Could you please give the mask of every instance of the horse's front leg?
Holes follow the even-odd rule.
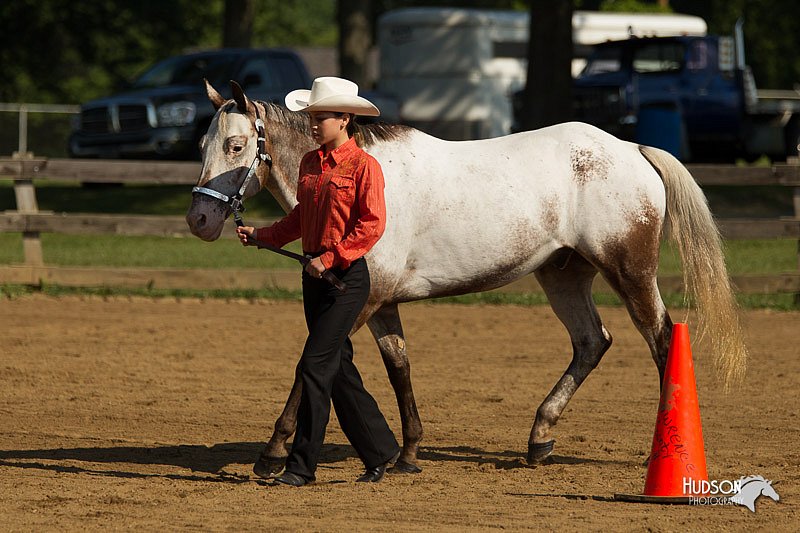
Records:
[[[300,379],[298,363],[292,388],[283,411],[275,423],[275,427],[272,435],[253,467],[254,473],[260,477],[268,478],[282,470],[288,455],[287,441],[294,432],[296,427],[298,409],[300,402],[302,387],[302,383]]]
[[[402,424],[403,442],[403,449],[391,472],[396,473],[418,473],[422,471],[417,465],[417,455],[423,431],[413,392],[410,375],[410,368],[402,326],[396,304],[391,304],[379,309],[367,322],[371,332],[376,340],[397,399]]]

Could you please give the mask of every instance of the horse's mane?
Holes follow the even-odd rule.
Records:
[[[403,137],[413,130],[411,127],[399,124],[375,123],[363,125],[356,123],[356,133],[355,131],[356,142],[363,148],[369,147],[377,143],[396,140]]]
[[[290,112],[287,108],[271,102],[261,102],[265,108],[268,120],[278,122],[287,126],[294,130],[308,134],[308,117],[307,113]]]
[[[763,477],[764,476],[758,475],[751,475],[753,476],[743,477],[740,480],[740,482],[742,487],[747,484],[754,481],[765,482],[769,483],[770,482]]]
[[[396,140],[404,136],[414,129],[406,125],[381,123],[361,124],[355,123],[355,136],[357,144],[362,148],[366,148],[378,143]],[[272,103],[262,102],[266,110],[268,120],[279,122],[304,134],[308,134],[308,114],[304,112],[293,112],[282,106]]]

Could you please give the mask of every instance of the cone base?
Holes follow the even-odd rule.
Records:
[[[687,496],[655,496],[639,494],[631,494],[615,493],[613,497],[614,501],[619,501],[637,503],[647,503],[673,505],[689,505],[691,502],[691,497]]]

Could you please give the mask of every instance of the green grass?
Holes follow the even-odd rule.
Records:
[[[295,261],[278,255],[241,246],[236,240],[224,239],[208,243],[193,238],[85,236],[42,234],[42,242],[45,264],[60,266],[154,267],[171,268],[216,268],[299,269]],[[795,270],[797,258],[796,241],[789,239],[726,241],[725,250],[729,271],[732,275],[751,274],[777,274]],[[265,298],[298,299],[301,295],[294,291],[272,290],[162,290],[111,288],[88,289],[47,286],[37,289],[14,286],[0,287],[0,294],[12,297],[39,290],[47,294],[147,295],[152,297],[247,298]],[[548,303],[543,294],[487,292],[435,300],[442,303],[540,305]],[[797,308],[792,294],[774,294],[770,295],[739,295],[739,302],[746,307],[765,307],[788,310]],[[0,264],[20,264],[23,260],[21,234],[0,233]],[[666,243],[662,248],[660,275],[680,275],[680,262],[676,251]],[[620,305],[619,299],[613,294],[597,293],[594,300],[601,305]],[[680,307],[684,305],[682,294],[663,294],[667,305]],[[297,252],[301,251],[297,242],[287,248]]]
[[[103,235],[89,236],[42,234],[42,242],[45,264],[57,266],[98,266],[117,267],[298,269],[294,261],[274,254],[240,246],[236,240],[226,238],[209,244],[193,238],[127,237]],[[37,180],[35,184],[39,208],[56,212],[183,215],[189,206],[191,189],[187,186],[133,185],[85,185]],[[791,189],[786,187],[720,187],[704,187],[713,212],[719,217],[760,217],[773,218],[793,215]],[[797,242],[791,239],[727,241],[724,246],[730,275],[757,274],[777,274],[797,270]],[[299,294],[283,291],[197,291],[183,290],[157,291],[142,289],[75,289],[60,287],[46,287],[38,289],[48,293],[138,294],[161,296],[260,298],[298,298]],[[490,292],[437,300],[442,302],[535,305],[547,303],[542,294],[511,294]],[[19,264],[24,261],[21,234],[0,233],[0,264]],[[246,218],[269,218],[282,215],[281,209],[268,193],[248,200]],[[742,305],[753,307],[796,308],[791,294],[739,296]],[[659,274],[678,275],[681,271],[679,258],[672,247],[666,244],[662,247]],[[14,210],[16,206],[11,180],[0,180],[0,210]],[[601,304],[620,305],[615,295],[599,294],[594,298]],[[9,296],[33,290],[21,287],[1,287],[0,292]],[[682,305],[682,295],[664,295],[668,305]],[[299,253],[299,243],[293,243],[288,248]]]
[[[778,274],[797,270],[797,242],[791,239],[763,239],[761,240],[732,240],[724,241],[724,249],[729,275],[760,274]],[[670,243],[666,242],[662,245],[659,269],[660,275],[676,275],[681,273],[680,259],[676,250]]]
[[[191,187],[179,185],[105,184],[89,184],[82,186],[78,183],[50,182],[43,180],[35,180],[37,202],[39,209],[57,212],[165,215],[185,215],[191,202]],[[246,218],[270,218],[284,215],[281,208],[270,194],[264,193],[247,200]],[[0,180],[0,210],[16,210],[16,202],[11,180]]]
[[[548,301],[543,293],[515,293],[485,292],[453,297],[440,298],[432,301],[436,303],[452,303],[470,305],[517,305],[526,306],[547,305]],[[768,308],[786,311],[793,311],[799,309],[792,294],[738,294],[737,299],[740,305],[745,308]],[[621,301],[614,293],[602,293],[594,292],[593,299],[597,305],[618,306],[622,305]],[[682,308],[686,306],[683,294],[671,293],[663,293],[662,297],[667,307]]]
[[[0,297],[12,299],[32,294],[43,294],[51,296],[78,295],[111,296],[143,296],[153,298],[166,298],[233,299],[246,299],[250,300],[261,299],[295,300],[302,301],[302,292],[275,288],[252,290],[248,289],[226,290],[163,289],[133,288],[103,287],[71,287],[45,284],[40,287],[35,287],[16,285],[0,285]]]
[[[297,268],[297,263],[293,260],[275,254],[249,247],[242,247],[236,239],[222,239],[210,243],[194,238],[178,238],[143,236],[131,236],[42,234],[41,239],[45,264],[56,266],[152,267],[171,268],[249,268],[282,269]],[[14,264],[23,262],[22,241],[21,234],[0,234],[0,264]],[[299,252],[299,243],[292,243],[287,249]]]
[[[252,248],[243,248],[235,239],[222,239],[210,243],[191,238],[149,237],[96,235],[92,236],[52,234],[42,234],[42,245],[45,263],[49,265],[65,266],[153,267],[176,268],[256,268],[275,269],[294,268],[297,264],[293,260]],[[795,270],[797,265],[797,242],[790,239],[773,239],[769,240],[747,240],[725,241],[725,252],[729,271],[732,275],[751,274],[775,274]],[[0,233],[0,264],[14,264],[23,262],[22,242],[21,235],[17,233]],[[680,273],[680,262],[675,249],[668,244],[663,244],[662,249],[659,273],[663,275],[676,275]],[[293,251],[300,252],[299,243],[295,242],[287,248]]]
[[[124,288],[106,287],[92,288],[45,285],[38,287],[15,285],[0,285],[0,299],[5,298],[12,299],[32,294],[43,294],[52,296],[75,295],[116,296],[141,296],[155,298],[244,299],[251,300],[270,299],[302,301],[302,291],[278,289],[236,290],[149,289],[145,288]],[[429,300],[425,302],[439,304],[484,305],[510,305],[529,306],[548,305],[547,298],[541,293],[515,293],[485,292],[452,297]],[[794,311],[798,308],[792,294],[773,294],[743,295],[739,294],[737,299],[743,308],[766,308],[785,311]],[[620,306],[621,302],[616,295],[605,293],[594,293],[593,298],[598,305],[613,306]],[[662,294],[665,304],[669,307],[682,308],[686,306],[682,294],[672,294]]]

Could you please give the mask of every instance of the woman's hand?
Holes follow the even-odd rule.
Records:
[[[238,237],[243,246],[255,246],[255,243],[253,241],[255,230],[255,228],[250,226],[236,226],[236,232]]]
[[[305,267],[306,272],[312,277],[317,278],[321,278],[323,273],[326,269],[319,257],[316,257],[309,261]]]

